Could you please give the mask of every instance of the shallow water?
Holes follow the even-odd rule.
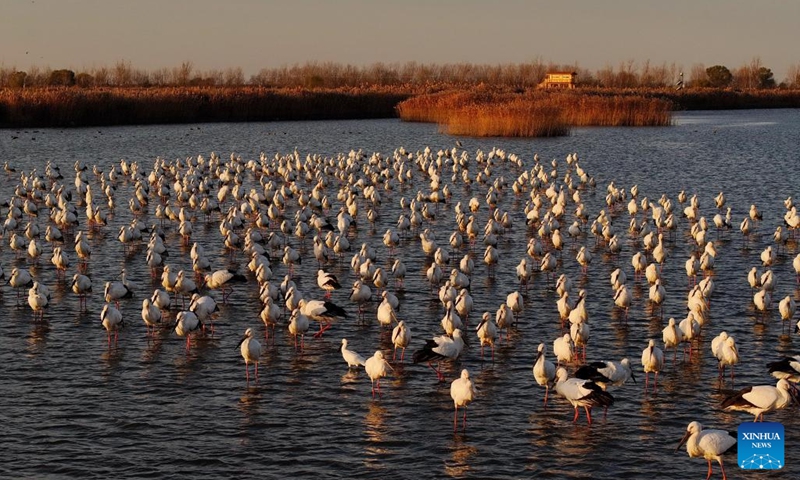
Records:
[[[673,452],[689,421],[697,420],[710,427],[733,430],[750,415],[719,411],[725,389],[774,383],[763,364],[796,351],[793,327],[782,328],[776,307],[763,325],[757,322],[745,273],[754,265],[783,216],[783,198],[796,195],[800,113],[796,109],[731,112],[695,112],[677,115],[675,126],[663,128],[585,128],[559,139],[460,139],[469,152],[499,147],[522,156],[530,169],[533,155],[559,160],[559,177],[563,179],[565,155],[578,151],[582,166],[597,179],[597,189],[581,192],[591,219],[604,206],[605,186],[611,181],[627,189],[638,183],[641,196],[674,198],[681,189],[698,195],[702,214],[710,221],[716,212],[712,197],[724,190],[736,227],[754,202],[765,216],[746,249],[737,228],[716,240],[718,252],[710,323],[704,327],[701,352],[690,362],[668,363],[656,393],[643,393],[639,357],[649,338],[659,339],[667,317],[684,318],[688,286],[683,264],[689,254],[688,223],[683,219],[677,237],[668,242],[669,257],[662,272],[667,293],[663,321],[649,309],[646,280],[633,281],[627,211],[616,214],[614,226],[625,240],[619,257],[608,256],[590,235],[565,248],[558,268],[588,292],[591,335],[587,360],[631,358],[638,381],[612,391],[617,400],[605,419],[595,410],[595,423],[587,427],[584,415],[573,425],[571,407],[554,393],[547,410],[542,408],[543,393],[530,372],[538,343],[545,342],[549,353],[560,332],[555,293],[538,274],[526,297],[524,312],[509,341],[499,342],[494,361],[482,361],[472,319],[469,347],[460,361],[445,368],[448,382],[440,384],[425,365],[398,364],[380,399],[373,402],[365,372],[348,372],[338,350],[341,337],[348,337],[351,347],[367,357],[378,348],[390,351],[388,333],[379,331],[372,304],[367,326],[351,320],[337,323],[322,339],[307,338],[305,352],[297,353],[284,329],[262,356],[259,383],[246,384],[237,342],[247,326],[262,332],[255,281],[236,291],[221,311],[216,337],[203,339],[186,355],[183,340],[167,330],[148,342],[140,317],[141,300],[153,291],[143,249],[126,256],[116,238],[118,227],[132,218],[124,202],[133,185],[120,183],[114,220],[103,232],[89,235],[94,252],[89,270],[96,289],[87,314],[77,313],[78,299],[55,275],[48,244],[38,266],[15,258],[4,237],[0,261],[7,278],[13,266],[26,266],[54,291],[44,324],[33,324],[29,307],[15,308],[15,294],[7,284],[1,288],[4,313],[0,322],[0,388],[5,426],[0,431],[0,475],[11,477],[159,477],[176,472],[195,478],[239,478],[252,472],[270,477],[417,478],[643,478],[702,478],[706,462]],[[281,123],[181,125],[54,130],[0,130],[0,154],[20,171],[57,161],[71,186],[75,159],[107,169],[122,158],[150,168],[156,156],[172,159],[217,152],[224,158],[234,151],[245,159],[290,152],[330,155],[356,149],[388,155],[400,145],[409,150],[451,148],[456,139],[438,133],[435,126],[382,120]],[[476,249],[473,320],[486,310],[493,314],[506,294],[518,288],[514,272],[531,234],[524,226],[524,197],[515,198],[509,187],[519,170],[505,165],[494,170],[510,182],[499,206],[513,213],[514,226],[501,241],[496,279],[488,279],[481,248]],[[408,356],[441,328],[442,307],[430,295],[423,269],[429,264],[416,241],[405,241],[399,251],[409,270],[399,316],[411,325],[414,338]],[[118,348],[108,349],[99,320],[103,282],[112,279],[125,266],[138,296],[121,304],[128,328],[121,331]],[[400,195],[411,198],[422,184],[419,171],[412,189],[384,192],[379,223],[371,230],[363,201],[353,249],[367,241],[377,249],[381,267],[391,265],[380,237],[398,219]],[[470,408],[467,432],[453,433],[449,382],[468,367],[480,392]],[[735,384],[720,385],[709,341],[723,329],[735,337],[741,358]],[[626,328],[613,302],[608,274],[619,264],[626,269],[635,299]],[[786,425],[786,479],[800,476],[796,409],[766,415]],[[241,263],[226,256],[217,226],[197,221],[192,239],[204,243],[216,269]],[[787,294],[799,299],[791,263],[798,250],[794,241],[772,268],[778,279],[773,305]],[[330,268],[345,286],[332,297],[355,317],[355,306],[346,299],[354,279],[347,258]],[[190,270],[189,253],[174,228],[168,231],[169,264]],[[315,281],[316,262],[311,257],[298,268],[298,286],[307,296],[322,297]],[[444,206],[431,226],[443,246],[455,224]],[[584,277],[575,259],[579,244],[590,246],[595,258]],[[454,200],[483,199],[486,186],[462,187],[454,187]],[[9,198],[19,177],[0,172],[0,198]],[[733,456],[725,461],[730,478],[756,477],[738,470]],[[287,267],[273,260],[274,278],[281,280]],[[482,227],[489,215],[484,202],[477,216]],[[69,243],[68,249],[75,273],[76,256]],[[46,214],[35,220],[44,232]]]

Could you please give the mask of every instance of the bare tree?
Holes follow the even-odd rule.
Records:
[[[128,61],[120,60],[115,64],[111,74],[111,79],[112,83],[118,86],[128,86],[133,84],[133,79],[131,63]]]
[[[173,69],[172,74],[172,84],[179,85],[183,86],[188,85],[192,77],[193,65],[192,61],[184,61],[180,66]]]
[[[689,86],[696,87],[703,87],[708,85],[708,81],[706,72],[706,68],[703,63],[698,63],[693,65],[690,71],[689,80]]]
[[[241,67],[237,67],[233,68],[229,68],[224,71],[223,77],[223,81],[226,86],[239,86],[244,84],[244,75]]]
[[[785,82],[789,88],[800,88],[800,64],[794,64],[788,67],[787,76]]]

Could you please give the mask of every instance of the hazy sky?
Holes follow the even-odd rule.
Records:
[[[135,67],[147,69],[174,67],[189,60],[199,69],[242,67],[247,77],[264,67],[275,67],[310,61],[330,61],[363,65],[377,62],[470,63],[510,63],[543,60],[595,70],[627,61],[676,64],[688,72],[694,64],[723,64],[734,70],[757,56],[782,81],[790,64],[800,64],[800,0],[525,0],[409,0],[403,1],[353,0],[0,0],[0,66],[25,69],[32,65],[76,69],[113,65],[120,60],[130,61]]]

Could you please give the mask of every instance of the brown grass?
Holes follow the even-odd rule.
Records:
[[[383,118],[392,116],[395,104],[411,96],[398,89],[388,88],[306,89],[272,89],[257,87],[196,87],[124,88],[110,87],[85,89],[64,87],[29,89],[0,89],[0,127],[75,127],[79,126],[170,123],[262,121],[367,118]]]
[[[599,94],[579,90],[555,92],[537,90],[520,93],[511,93],[500,90],[483,88],[470,91],[459,91],[417,96],[400,103],[397,109],[401,119],[408,121],[436,122],[449,134],[476,136],[497,136],[542,137],[568,135],[572,126],[662,126],[671,124],[671,102],[661,99],[617,92],[613,94]]]

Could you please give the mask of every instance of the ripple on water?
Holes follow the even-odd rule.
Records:
[[[13,266],[28,267],[54,290],[46,324],[33,325],[28,307],[14,308],[16,294],[6,287],[1,295],[5,313],[0,325],[0,383],[3,387],[5,425],[0,434],[4,452],[0,476],[46,478],[81,477],[161,477],[178,474],[194,478],[241,478],[254,472],[270,477],[410,478],[641,478],[645,476],[687,478],[701,474],[705,464],[673,450],[690,420],[729,430],[750,418],[717,409],[726,389],[773,382],[763,367],[767,361],[796,351],[793,332],[780,328],[775,311],[764,324],[758,322],[745,276],[781,220],[784,197],[797,196],[794,152],[800,135],[794,111],[698,112],[679,115],[675,127],[646,129],[576,129],[571,137],[555,139],[461,139],[470,151],[498,146],[523,156],[529,168],[534,151],[545,161],[558,157],[561,179],[565,154],[578,151],[584,168],[597,178],[598,189],[580,192],[591,218],[603,205],[607,182],[629,189],[634,184],[652,200],[684,190],[698,195],[703,215],[714,216],[713,197],[722,189],[737,225],[755,202],[765,217],[746,246],[737,230],[721,235],[709,231],[719,250],[710,325],[704,328],[701,347],[688,361],[668,362],[656,393],[643,394],[639,360],[648,338],[658,338],[669,317],[683,318],[688,283],[682,266],[690,251],[685,221],[676,237],[668,238],[663,280],[667,293],[663,319],[646,305],[647,290],[641,280],[632,290],[634,301],[626,327],[612,301],[608,277],[619,264],[631,275],[630,259],[635,249],[626,233],[627,213],[613,216],[624,250],[611,257],[589,237],[565,245],[558,266],[586,291],[592,334],[587,354],[588,360],[631,358],[639,382],[613,391],[617,401],[606,417],[594,411],[594,425],[572,424],[572,409],[552,391],[547,410],[542,408],[543,389],[534,384],[531,371],[537,345],[543,341],[549,349],[560,332],[554,294],[541,274],[535,275],[518,328],[496,345],[495,360],[481,362],[475,334],[461,363],[442,366],[449,381],[464,367],[471,371],[480,394],[468,410],[468,431],[453,434],[449,383],[438,384],[427,366],[405,364],[382,383],[383,395],[373,403],[364,371],[347,372],[338,349],[343,336],[364,356],[378,348],[390,351],[389,333],[350,321],[338,322],[322,339],[306,338],[306,352],[296,353],[286,329],[277,329],[274,347],[265,345],[258,384],[245,385],[237,343],[246,326],[261,328],[253,283],[234,292],[230,305],[223,305],[214,338],[202,339],[186,354],[183,341],[167,330],[147,340],[139,319],[141,301],[153,288],[142,249],[124,256],[115,229],[132,219],[122,200],[132,193],[132,184],[121,182],[115,216],[106,231],[87,235],[93,250],[90,273],[96,288],[85,314],[78,313],[77,300],[49,265],[50,246],[36,267],[3,247],[0,260],[7,276]],[[454,139],[438,134],[434,126],[385,121],[202,125],[202,133],[183,136],[189,125],[105,128],[100,139],[87,129],[41,131],[34,145],[11,141],[0,130],[0,152],[21,171],[56,159],[67,177],[76,158],[107,170],[122,157],[149,168],[156,156],[172,159],[218,151],[224,158],[233,150],[246,159],[283,152],[333,154],[359,148],[388,154],[401,145],[410,150],[450,148]],[[500,301],[517,287],[513,269],[525,250],[524,201],[508,192],[499,205],[511,212],[515,224],[498,246],[502,254],[495,279],[487,279],[478,244],[473,282],[474,312],[495,312]],[[427,338],[438,333],[441,311],[424,277],[427,260],[414,242],[405,241],[397,254],[409,268],[399,316],[412,326],[414,338],[408,357]],[[127,324],[116,349],[109,350],[99,322],[102,282],[114,279],[124,266],[138,294],[121,306]],[[416,171],[413,189],[384,191],[379,224],[371,231],[364,219],[351,242],[356,249],[365,241],[377,246],[380,266],[391,266],[380,238],[399,216],[398,197],[412,197],[423,177]],[[736,368],[736,384],[718,382],[716,365],[707,345],[723,328],[736,338],[742,361]],[[216,268],[237,265],[222,248],[217,227],[197,221],[192,239],[203,242]],[[798,296],[790,260],[799,250],[793,240],[772,268],[778,279],[774,302],[787,295]],[[347,288],[334,292],[333,301],[355,312],[347,297],[352,280],[348,257],[329,267]],[[190,269],[189,250],[174,231],[168,231],[169,261],[177,269]],[[296,280],[301,291],[317,296],[314,261],[302,263]],[[433,226],[442,244],[455,224],[442,207]],[[574,256],[582,243],[595,255],[587,276],[582,276]],[[797,445],[793,411],[770,415],[787,426],[787,445]],[[486,187],[454,188],[455,200],[482,199]],[[0,174],[0,198],[8,198],[18,178]],[[499,165],[493,171],[510,182],[520,171]],[[285,265],[273,261],[275,279],[285,275]],[[789,460],[785,474],[798,477],[800,469]],[[484,204],[477,214],[481,226],[489,216]],[[35,221],[44,228],[45,214]]]

